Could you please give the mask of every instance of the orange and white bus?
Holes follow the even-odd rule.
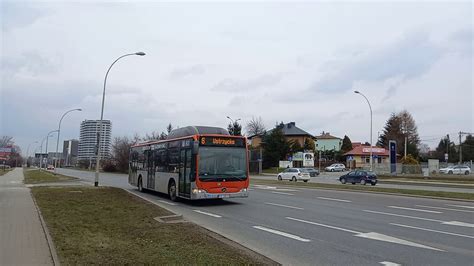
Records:
[[[131,147],[129,163],[129,184],[137,186],[140,191],[150,190],[168,194],[171,200],[175,201],[178,197],[189,199],[237,198],[248,197],[249,176],[246,138],[242,136],[231,136],[225,129],[213,127],[193,126],[175,129],[168,135],[167,139],[139,144]]]

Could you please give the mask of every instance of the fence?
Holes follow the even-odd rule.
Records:
[[[430,169],[427,162],[423,162],[417,165],[409,165],[398,163],[396,165],[396,174],[401,176],[406,175],[422,175],[429,176],[435,174],[439,174],[439,169],[447,167],[456,164],[448,163],[439,163],[439,167],[435,169]],[[391,174],[390,170],[390,166],[389,162],[384,164],[373,164],[373,170],[376,174],[383,175],[389,175]],[[471,171],[471,175],[474,175],[474,163],[471,161],[463,164],[470,167]],[[370,170],[370,164],[364,164],[361,168],[365,170]]]

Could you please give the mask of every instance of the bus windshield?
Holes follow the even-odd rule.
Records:
[[[220,181],[224,180],[232,181],[245,180],[247,177],[246,152],[246,148],[224,147],[200,147],[199,152],[199,178],[203,181]]]

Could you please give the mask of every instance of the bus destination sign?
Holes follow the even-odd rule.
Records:
[[[204,137],[200,137],[200,145],[203,146],[217,146],[236,147],[245,147],[245,143],[244,139],[240,138],[217,137],[208,136],[202,136]]]

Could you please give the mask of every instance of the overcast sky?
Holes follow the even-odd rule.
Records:
[[[369,141],[369,109],[364,99],[352,91],[359,90],[369,98],[373,109],[374,141],[391,113],[407,109],[415,118],[422,141],[434,148],[441,137],[449,133],[454,140],[458,131],[473,132],[473,7],[471,2],[365,2],[333,3],[325,2],[289,3],[169,3],[145,2],[135,3],[75,2],[17,2],[1,1],[1,54],[0,135],[12,135],[25,153],[28,143],[41,140],[50,131],[56,129],[62,113],[73,108],[84,108],[83,112],[72,112],[63,120],[61,139],[79,138],[79,124],[84,119],[99,119],[104,75],[109,66],[119,55],[143,50],[148,55],[126,57],[115,65],[108,78],[104,118],[113,122],[113,136],[129,136],[163,130],[170,121],[174,126],[203,125],[226,127],[229,121],[226,117],[241,118],[244,124],[253,117],[261,116],[268,130],[278,121],[295,122],[297,126],[315,135],[325,131],[340,137],[346,134],[354,141]],[[55,150],[55,138],[51,138],[49,150]],[[37,147],[32,145],[30,153]]]

